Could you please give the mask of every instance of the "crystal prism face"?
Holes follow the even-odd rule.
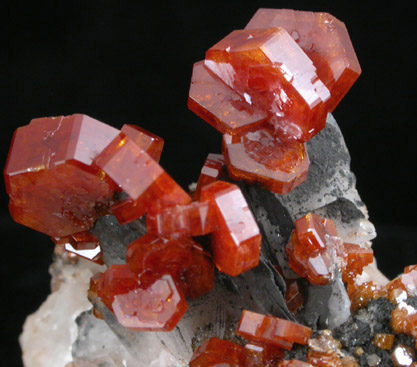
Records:
[[[202,188],[201,193],[201,200],[211,202],[215,208],[219,229],[213,232],[212,237],[212,246],[213,260],[218,270],[232,276],[236,276],[257,266],[259,262],[259,258],[261,242],[261,235],[256,222],[240,189],[235,185],[222,181],[218,181]]]
[[[125,124],[120,131],[131,139],[153,159],[159,163],[162,152],[164,143],[163,139],[140,127],[133,125]]]
[[[261,129],[253,132],[249,132],[238,138],[234,138],[226,133],[223,137],[223,152],[230,177],[236,180],[243,180],[250,183],[258,183],[262,186],[271,191],[282,195],[288,193],[307,179],[309,165],[309,161],[304,144],[293,141],[284,143],[277,138],[269,131],[265,129]]]
[[[166,274],[170,274],[186,297],[192,298],[196,298],[206,293],[212,289],[214,285],[214,271],[210,254],[203,250],[201,246],[189,238],[184,238],[174,239],[159,237],[155,235],[147,234],[130,244],[127,251],[127,262],[132,272],[139,276],[141,284],[149,285],[159,276]]]
[[[208,234],[218,229],[218,224],[214,209],[210,202],[193,202],[187,205],[169,207],[161,210],[157,213],[149,213],[146,218],[147,232],[159,235],[160,236],[179,237],[186,236],[200,236]]]
[[[103,172],[92,166],[92,161],[117,135],[120,131],[85,115],[77,115],[34,119],[30,124],[17,129],[14,135],[4,173],[7,192],[10,198],[9,208],[13,219],[17,222],[53,237],[62,237],[90,229],[98,216],[96,208],[109,206],[116,188]]]
[[[226,85],[217,77],[204,66],[204,61],[194,63],[188,102],[188,106],[191,111],[222,133],[238,134],[250,128],[262,125],[266,120],[268,116],[267,112],[255,108],[231,88]]]
[[[312,330],[309,328],[293,322],[271,316],[267,316],[256,313],[250,311],[244,310],[241,317],[237,330],[237,334],[251,341],[271,344],[281,348],[290,350],[295,342],[296,343],[306,345],[312,334]]]
[[[167,274],[154,281],[151,285],[146,288],[138,288],[125,293],[119,294],[114,297],[114,301],[112,305],[116,318],[121,325],[133,331],[171,331],[177,324],[187,310],[187,304],[184,297],[178,288],[170,275]]]
[[[223,176],[224,172],[224,164],[225,164],[223,155],[219,154],[214,154],[210,153],[206,159],[203,166],[199,177],[194,195],[194,199],[198,200],[200,197],[202,187],[206,186],[218,180]]]
[[[120,134],[95,158],[94,163],[100,168],[128,195],[129,199],[118,203],[112,208],[113,213],[122,225],[142,216],[152,209],[156,210],[165,207],[175,205],[187,204],[191,201],[191,197],[166,173],[162,167],[143,150],[130,138],[124,134]]]
[[[333,16],[327,13],[299,11],[287,9],[259,9],[252,18],[245,29],[259,29],[281,27],[287,31],[312,61],[317,70],[317,74],[320,79],[329,90],[331,95],[330,99],[326,102],[331,113],[361,74],[361,69],[346,28],[344,24]]]
[[[269,122],[275,127],[277,133],[282,140],[296,140],[304,142],[309,140],[324,128],[327,114],[327,108],[325,103],[330,97],[329,91],[319,78],[311,60],[283,28],[243,30],[234,31],[207,51],[204,65],[215,74],[227,85],[233,89],[255,107],[270,114]]]

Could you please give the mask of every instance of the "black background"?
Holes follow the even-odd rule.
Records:
[[[416,67],[416,2],[398,1],[385,8],[380,2],[292,1],[251,1],[157,2],[142,4],[138,1],[67,1],[33,2],[31,6],[14,1],[2,6],[2,66],[1,157],[4,166],[13,131],[36,117],[84,113],[119,128],[125,123],[138,124],[164,138],[166,142],[161,164],[183,187],[197,179],[202,164],[208,152],[220,152],[220,134],[187,110],[186,105],[190,77],[193,63],[204,58],[205,50],[233,30],[243,28],[259,7],[284,8],[329,12],[346,23],[363,71],[362,75],[334,113],[343,132],[352,156],[352,168],[358,178],[357,186],[380,236],[373,244],[381,267],[390,277],[400,272],[405,265],[417,262],[416,189]],[[46,297],[49,279],[47,268],[51,258],[52,244],[47,237],[12,222],[7,211],[7,196],[2,182],[1,193],[1,222],[3,249],[1,260],[1,327],[9,340],[2,344],[2,366],[21,366],[17,338],[26,314],[35,310]]]

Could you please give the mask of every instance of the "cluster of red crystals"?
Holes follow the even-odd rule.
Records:
[[[261,243],[261,235],[259,229],[255,220],[241,191],[236,185],[222,181],[218,181],[206,186],[201,189],[201,201],[209,201],[213,205],[219,228],[212,233],[212,248],[213,260],[216,266],[220,271],[232,276],[236,276],[258,265]]]
[[[371,281],[360,284],[355,283],[357,282],[349,282],[347,285],[347,290],[349,298],[351,302],[351,310],[356,310],[361,308],[366,307],[371,300],[375,300],[388,295],[385,288]]]
[[[405,291],[408,296],[417,296],[417,265],[411,265],[404,268],[404,273],[399,276],[390,282],[386,287],[388,292],[391,297],[395,295],[396,291]]]
[[[185,312],[187,308],[187,304],[183,295],[177,286],[171,275],[167,274],[160,276],[155,276],[152,282],[142,283],[140,277],[133,273],[130,269],[128,265],[112,265],[102,274],[98,274],[92,278],[90,285],[90,292],[95,292],[109,310],[113,311],[119,323],[125,327],[135,331],[169,331],[174,328]]]
[[[333,16],[327,13],[317,13],[302,11],[297,11],[286,9],[259,9],[244,29],[252,29],[282,27],[286,30],[312,61],[317,71],[318,76],[320,79],[330,91],[331,96],[327,104],[330,111],[333,111],[338,104],[360,75],[361,69],[346,28],[344,24]]]
[[[249,132],[237,138],[227,134],[223,135],[223,152],[230,177],[236,180],[244,180],[250,183],[257,182],[270,191],[280,194],[287,194],[294,188],[306,180],[309,166],[309,160],[303,143],[295,142],[281,142],[272,132],[267,129],[260,129],[253,132]]]
[[[282,361],[277,364],[277,367],[314,367],[309,363],[298,360],[284,360],[286,361]]]
[[[149,211],[179,204],[188,204],[191,200],[190,196],[176,183],[150,155],[136,144],[135,141],[120,132],[113,140],[95,159],[94,163],[99,167],[128,195],[129,199],[118,203],[112,208],[113,213],[121,224],[127,223],[136,219],[142,216]]]
[[[360,67],[344,24],[329,14],[287,10],[259,9],[245,29],[234,31],[209,49],[206,53],[204,62],[194,63],[188,102],[189,109],[225,135],[223,149],[229,174],[234,179],[259,183],[277,194],[286,194],[303,182],[307,176],[309,161],[303,143],[311,139],[324,128],[327,114],[334,109],[356,80],[361,72]],[[272,128],[272,132],[264,132],[268,128]]]
[[[277,28],[242,30],[234,31],[212,47],[206,53],[205,66],[215,74],[227,85],[233,89],[244,98],[248,103],[270,115],[269,121],[274,124],[280,137],[286,140],[291,140],[295,139],[303,142],[309,140],[324,127],[327,113],[325,102],[330,98],[330,93],[319,78],[311,61],[284,28]]]
[[[103,264],[102,257],[102,251],[101,246],[97,238],[93,235],[87,231],[86,231],[76,233],[71,236],[51,238],[54,243],[58,246],[62,246],[64,250],[75,255],[86,259],[101,265]]]
[[[170,274],[186,297],[195,298],[199,297],[212,289],[214,285],[214,276],[213,267],[210,254],[203,250],[201,246],[192,240],[185,237],[176,239],[159,237],[151,234],[147,234],[130,244],[127,251],[127,262],[132,272],[139,276],[141,284],[147,285],[153,282],[155,278],[164,274]]]
[[[338,267],[342,274],[343,281],[348,283],[353,281],[356,276],[362,273],[364,267],[373,261],[373,254],[372,250],[363,248],[357,245],[344,243],[338,236],[336,228],[331,220],[323,218],[316,214],[310,213],[295,222],[295,230],[291,233],[291,238],[286,248],[286,252],[289,260],[289,265],[298,275],[307,279],[310,283],[318,285],[326,284],[332,280],[336,266]]]
[[[4,173],[7,192],[10,198],[9,209],[14,221],[54,237],[64,237],[91,228],[98,216],[97,208],[110,206],[116,186],[102,172],[91,164],[96,156],[120,131],[85,115],[76,114],[71,116],[33,119],[30,124],[17,129],[14,135]]]
[[[409,305],[404,302],[400,302],[400,304],[396,307],[392,313],[391,318],[391,326],[395,333],[399,334],[403,334],[410,335],[417,340],[417,309]]]
[[[271,316],[267,316],[244,310],[241,317],[237,330],[237,334],[251,341],[256,342],[274,345],[281,348],[291,350],[293,343],[306,345],[312,334],[312,330],[309,328],[293,322]]]

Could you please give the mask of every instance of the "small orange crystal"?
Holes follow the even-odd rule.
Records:
[[[309,363],[305,362],[292,359],[294,360],[287,360],[279,362],[276,367],[314,367]]]
[[[261,235],[256,222],[240,189],[236,185],[226,182],[218,181],[202,188],[201,193],[201,201],[210,201],[213,205],[215,209],[219,225],[219,229],[213,232],[212,237],[212,246],[213,260],[218,270],[232,276],[236,276],[257,266],[259,262],[259,258],[261,242]]]
[[[270,132],[266,129],[261,129],[253,132],[249,132],[239,138],[235,138],[227,134],[223,136],[223,152],[230,177],[236,180],[245,180],[246,182],[253,183],[257,182],[267,189],[276,193],[283,195],[288,193],[307,179],[309,164],[309,159],[303,143],[293,142],[283,143]]]
[[[393,334],[375,334],[373,342],[376,347],[386,350],[391,350],[394,343],[395,337]]]
[[[244,310],[242,313],[240,321],[237,330],[237,334],[251,341],[274,345],[284,349],[291,350],[293,343],[303,344],[304,345],[308,343],[308,341],[312,334],[312,330],[309,328],[293,322],[271,316],[267,316]]]

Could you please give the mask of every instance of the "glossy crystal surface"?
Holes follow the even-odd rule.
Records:
[[[176,239],[159,237],[151,234],[147,234],[130,244],[127,251],[127,262],[132,272],[138,275],[142,284],[146,286],[150,284],[161,275],[166,274],[170,274],[186,297],[195,298],[199,297],[212,289],[214,285],[214,272],[210,254],[205,251],[199,244],[188,238],[180,238]]]
[[[189,195],[166,173],[163,168],[144,151],[131,139],[123,134],[119,134],[93,162],[110,176],[117,185],[127,194],[129,198],[116,204],[112,209],[113,213],[121,224],[129,222],[142,216],[152,209],[156,210],[167,206],[190,203],[191,199]]]
[[[223,155],[210,153],[207,157],[201,170],[201,171],[194,194],[194,199],[198,200],[200,197],[202,187],[206,186],[220,179],[224,173],[224,159]]]
[[[18,128],[14,135],[4,173],[7,192],[10,198],[9,207],[13,219],[17,222],[53,237],[64,237],[91,228],[98,216],[97,208],[104,208],[110,205],[116,186],[96,167],[92,167],[92,161],[118,133],[118,130],[85,115],[76,114],[69,116],[61,116],[35,119],[28,125]]]
[[[210,233],[219,228],[216,214],[210,202],[206,201],[207,202],[193,202],[189,204],[180,206],[179,205],[166,208],[161,210],[156,213],[149,213],[146,218],[147,232],[162,236],[176,237],[187,236],[201,236]]]
[[[238,134],[250,128],[262,125],[268,117],[268,113],[255,108],[231,88],[205,67],[203,60],[194,64],[188,101],[188,108],[198,116],[222,133]]]
[[[125,293],[116,294],[112,305],[114,313],[119,323],[130,330],[137,331],[171,331],[177,324],[187,310],[187,304],[183,295],[176,285],[173,279],[169,274],[165,274],[146,287],[142,287],[131,290]]]
[[[267,316],[244,310],[242,313],[240,321],[237,330],[237,334],[251,341],[271,344],[281,348],[291,350],[293,343],[303,344],[304,345],[308,343],[308,341],[312,334],[312,330],[309,328],[293,322],[271,316]]]
[[[256,222],[240,189],[236,185],[226,182],[218,181],[202,188],[201,195],[201,201],[210,201],[214,207],[219,225],[219,229],[213,232],[212,237],[212,248],[213,260],[218,270],[232,276],[236,276],[258,265],[261,242],[261,235]]]
[[[163,139],[148,131],[140,127],[135,125],[125,124],[120,131],[131,139],[153,159],[157,162],[159,162],[162,152],[164,143]]]
[[[247,133],[238,138],[234,138],[226,133],[223,137],[223,152],[230,177],[236,180],[243,180],[250,183],[258,183],[270,191],[280,194],[286,194],[306,180],[309,166],[309,160],[303,143],[299,143],[294,141],[284,143],[274,136],[271,132],[266,129],[261,129],[256,131]]]
[[[307,141],[324,128],[327,111],[325,103],[330,98],[330,93],[317,76],[315,68],[311,60],[283,28],[240,30],[234,31],[212,47],[206,53],[205,66],[243,97],[256,108],[270,113],[269,122],[273,124],[280,138],[287,140]]]
[[[317,70],[317,75],[330,91],[331,96],[327,104],[330,111],[333,111],[338,104],[357,79],[361,73],[361,69],[355,52],[345,25],[335,17],[327,13],[317,12],[316,13],[286,9],[259,9],[255,14],[247,25],[245,29],[251,29],[281,27],[285,29],[309,57],[312,61]]]

